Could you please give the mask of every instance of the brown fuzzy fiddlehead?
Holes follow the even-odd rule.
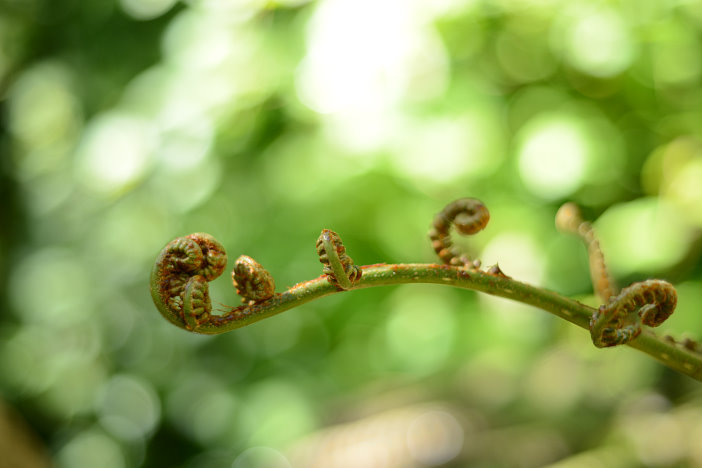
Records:
[[[590,330],[593,343],[598,347],[608,347],[624,344],[638,337],[642,330],[642,325],[653,327],[660,325],[673,313],[677,303],[677,294],[675,289],[670,283],[660,280],[647,280],[647,281],[635,283],[622,290],[620,294],[610,300],[608,304],[600,306],[590,319]]]
[[[559,214],[557,223],[562,229],[579,234],[587,243],[595,287],[606,303],[597,309],[549,291],[514,280],[503,273],[497,264],[483,272],[477,259],[473,261],[453,247],[449,232],[453,224],[460,233],[472,234],[482,230],[488,222],[489,212],[479,200],[468,198],[451,203],[435,217],[430,235],[434,249],[445,264],[376,264],[359,267],[354,264],[337,234],[325,228],[317,241],[317,251],[325,269],[322,276],[296,284],[281,293],[275,293],[273,278],[263,267],[248,256],[238,258],[231,278],[243,300],[241,306],[220,308],[218,315],[213,313],[207,283],[220,275],[226,263],[226,255],[222,246],[208,234],[198,233],[178,238],[166,245],[157,258],[151,274],[151,291],[154,302],[161,314],[172,323],[189,331],[206,334],[219,334],[243,327],[322,297],[349,289],[413,283],[439,284],[480,291],[538,307],[589,331],[596,346],[605,347],[626,344],[650,355],[674,369],[702,381],[702,346],[690,339],[678,341],[671,337],[660,338],[643,326],[657,326],[671,314],[677,302],[676,290],[666,281],[650,280],[629,286],[617,296],[604,266],[604,258],[589,223],[583,221],[574,205],[566,205]]]
[[[479,260],[472,260],[454,247],[450,235],[451,225],[455,226],[456,230],[463,235],[472,235],[485,228],[490,218],[488,209],[480,200],[473,198],[462,198],[449,203],[441,212],[436,215],[433,221],[433,226],[429,233],[433,248],[444,264],[455,266],[468,266],[476,269],[481,265]]]
[[[242,302],[254,303],[269,299],[275,294],[275,283],[271,274],[257,262],[249,256],[243,255],[236,260],[232,275],[232,282],[238,293],[242,298]]]
[[[324,265],[323,272],[327,277],[330,283],[344,290],[349,289],[362,277],[362,271],[359,267],[354,265],[353,261],[348,255],[339,235],[335,232],[325,228],[321,233],[317,241],[316,246],[320,262]]]
[[[225,250],[220,243],[207,233],[196,233],[183,237],[177,238],[164,247],[157,258],[151,274],[151,291],[153,300],[161,314],[173,324],[191,330],[197,328],[198,323],[209,318],[212,309],[207,283],[220,275],[225,267],[227,259]]]
[[[608,272],[600,245],[591,223],[584,221],[579,208],[573,203],[565,203],[558,211],[556,215],[556,225],[559,230],[577,235],[582,239],[586,246],[588,251],[589,262],[591,278],[595,292],[603,302],[609,301],[610,297],[616,294],[616,287]]]
[[[573,233],[579,236],[587,246],[591,276],[595,292],[605,304],[592,314],[589,324],[592,341],[598,347],[609,347],[629,343],[641,334],[643,325],[654,327],[658,326],[672,314],[677,304],[677,292],[670,283],[660,280],[649,280],[632,284],[616,295],[614,283],[607,270],[603,254],[591,223],[583,221],[579,208],[573,203],[566,203],[559,210],[556,216],[556,225],[561,231]]]

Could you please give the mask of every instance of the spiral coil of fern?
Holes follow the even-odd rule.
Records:
[[[466,266],[478,269],[481,263],[477,260],[472,260],[453,245],[450,232],[452,224],[460,234],[467,235],[476,234],[485,228],[490,218],[488,209],[480,200],[473,198],[461,198],[450,203],[439,213],[435,217],[429,235],[434,251],[445,264],[455,266]]]
[[[702,347],[692,339],[678,340],[669,335],[660,338],[646,328],[658,325],[672,313],[677,301],[677,294],[671,284],[661,280],[650,280],[628,286],[616,297],[604,263],[604,258],[590,224],[583,221],[570,206],[559,214],[559,227],[579,235],[587,243],[595,288],[599,295],[607,298],[598,310],[553,292],[526,284],[505,275],[497,265],[484,271],[480,269],[480,262],[461,254],[452,244],[449,232],[453,224],[460,233],[472,234],[484,229],[490,216],[485,206],[478,199],[464,198],[450,203],[435,217],[430,235],[432,246],[444,264],[376,264],[359,267],[354,265],[337,233],[324,229],[316,244],[320,262],[324,263],[323,276],[294,285],[280,293],[276,293],[273,278],[262,266],[246,255],[239,257],[232,273],[232,280],[243,302],[241,306],[223,308],[217,315],[213,312],[207,283],[219,276],[225,267],[227,257],[223,247],[209,234],[197,233],[175,239],[166,245],[158,256],[151,273],[151,292],[153,300],[160,313],[170,322],[188,331],[206,334],[218,334],[240,328],[325,296],[351,289],[412,283],[430,283],[475,290],[535,306],[590,331],[595,346],[604,347],[626,344],[648,354],[673,369],[702,381]]]
[[[586,246],[588,253],[589,264],[592,283],[595,292],[603,302],[607,302],[615,294],[616,287],[608,271],[602,251],[594,229],[591,223],[583,220],[579,207],[573,203],[568,202],[561,206],[556,215],[556,225],[559,230],[579,236]]]
[[[205,233],[196,233],[183,237],[176,238],[164,247],[157,258],[151,273],[151,292],[154,303],[161,314],[172,323],[182,328],[193,330],[198,326],[199,322],[208,318],[212,310],[208,287],[208,282],[221,275],[225,267],[227,259],[226,253],[222,245],[210,235]]]
[[[590,329],[593,342],[597,347],[609,347],[624,344],[636,338],[641,334],[643,325],[656,327],[663,323],[673,312],[677,303],[677,294],[675,288],[668,282],[661,280],[649,280],[641,282],[634,283],[621,291],[616,297],[612,297],[608,303],[599,307],[590,320]]]
[[[625,288],[617,295],[614,283],[608,272],[600,245],[591,224],[583,220],[579,208],[573,203],[566,203],[557,211],[556,224],[561,231],[577,234],[584,242],[588,250],[590,270],[594,290],[604,303],[592,314],[589,325],[592,340],[596,347],[610,347],[629,343],[641,334],[643,325],[655,327],[664,322],[673,312],[677,303],[677,294],[675,288],[668,282],[661,280],[650,280],[634,283]]]
[[[324,265],[323,272],[327,277],[330,283],[344,290],[350,289],[362,276],[362,270],[357,266],[355,266],[353,260],[348,255],[339,235],[335,232],[325,228],[321,233],[317,241],[316,246],[320,262]]]
[[[232,282],[238,293],[242,298],[242,302],[254,303],[269,299],[275,294],[275,283],[273,277],[268,271],[252,258],[243,254],[236,260],[234,268],[232,272]]]

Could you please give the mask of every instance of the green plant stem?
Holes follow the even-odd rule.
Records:
[[[538,288],[501,275],[494,275],[473,269],[435,264],[375,264],[361,267],[364,275],[348,290],[399,284],[432,283],[480,291],[485,293],[510,299],[540,308],[585,329],[589,329],[589,321],[595,309],[550,291]],[[232,308],[222,315],[213,315],[205,322],[192,331],[205,334],[217,334],[236,329],[280,313],[319,298],[343,291],[330,283],[325,275],[296,285],[286,291],[260,303]],[[650,329],[645,329],[641,335],[627,345],[644,352],[671,368],[702,382],[702,356],[657,336]]]

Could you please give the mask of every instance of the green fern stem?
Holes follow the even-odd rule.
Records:
[[[658,337],[648,328],[658,326],[672,314],[677,303],[677,293],[671,284],[662,280],[649,280],[632,284],[615,296],[615,289],[606,269],[604,258],[591,225],[582,219],[576,206],[568,203],[558,211],[557,224],[563,230],[580,235],[587,244],[595,291],[606,303],[595,309],[555,293],[514,280],[506,275],[495,265],[484,271],[480,269],[481,262],[466,255],[452,245],[451,228],[464,235],[475,234],[485,227],[490,217],[488,210],[479,199],[463,198],[450,203],[434,218],[429,235],[435,251],[444,264],[379,264],[357,267],[347,253],[339,235],[328,229],[323,230],[316,245],[324,274],[318,278],[298,284],[281,293],[275,293],[275,283],[269,272],[249,256],[240,256],[231,276],[244,305],[230,308],[220,315],[214,314],[207,284],[223,272],[227,258],[224,247],[209,234],[197,233],[175,239],[165,246],[157,258],[151,276],[151,291],[154,302],[160,313],[173,324],[192,332],[206,334],[218,334],[236,329],[328,295],[348,290],[396,284],[431,283],[476,290],[538,307],[589,331],[594,345],[601,348],[627,345],[645,352],[673,369],[702,381],[702,347],[692,339],[677,341],[670,336]]]
[[[546,311],[589,331],[589,322],[596,309],[550,291],[542,289],[499,275],[494,275],[470,268],[433,264],[375,264],[361,267],[363,275],[349,290],[400,284],[432,283],[474,290],[524,303]],[[328,281],[325,274],[315,279],[298,284],[262,302],[232,308],[221,315],[211,315],[191,331],[204,334],[219,334],[240,328],[328,295],[344,292]],[[626,344],[651,356],[671,368],[702,382],[702,355],[658,336],[649,329],[645,329],[639,337]]]

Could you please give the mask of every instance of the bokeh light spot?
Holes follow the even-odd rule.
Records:
[[[138,20],[148,20],[156,18],[162,15],[172,8],[176,1],[177,0],[120,0],[120,4],[123,10],[130,16]]]
[[[692,237],[692,233],[685,221],[685,215],[675,208],[675,206],[655,198],[644,198],[614,206],[606,211],[597,221],[596,227],[601,237],[601,244],[608,260],[608,264],[616,275],[625,275],[637,272],[649,272],[662,271],[676,264],[682,259],[689,248]]]
[[[155,145],[155,133],[149,121],[136,116],[114,112],[95,117],[86,130],[78,154],[79,181],[97,193],[111,194],[120,192],[143,176],[150,163]]]
[[[160,172],[151,179],[151,187],[163,205],[175,212],[186,212],[211,197],[220,182],[222,175],[220,160],[213,158],[205,158],[198,164],[185,170],[172,169]]]
[[[568,411],[578,400],[582,392],[581,370],[579,361],[565,349],[556,348],[543,354],[536,363],[525,384],[524,390],[529,401],[546,413],[562,414]]]
[[[261,445],[266,443],[275,446],[286,443],[310,431],[315,425],[315,419],[310,404],[298,389],[284,381],[272,379],[250,387],[250,391],[242,407],[238,421],[241,433],[246,435],[251,445]]]
[[[121,448],[115,440],[100,432],[95,430],[90,430],[81,433],[72,439],[58,451],[57,460],[59,468],[81,468],[90,467],[113,468],[127,468],[126,460]]]
[[[39,325],[28,324],[17,330],[5,339],[0,358],[0,370],[5,379],[7,387],[18,394],[34,396],[41,395],[40,404],[44,410],[57,417],[69,418],[91,412],[93,396],[104,382],[107,371],[101,362],[96,358],[101,348],[102,343],[96,326],[90,322],[84,322],[79,325],[51,326],[43,322]]]
[[[542,284],[544,271],[544,261],[545,255],[542,249],[533,238],[523,233],[505,232],[492,239],[483,250],[481,257],[485,265],[491,265],[498,264],[503,272],[518,281],[523,281],[536,285]],[[483,306],[489,309],[489,320],[493,322],[499,334],[511,338],[511,344],[527,341],[538,341],[543,334],[543,315],[534,314],[533,308],[522,303],[491,295],[479,295],[478,299]]]
[[[655,39],[652,45],[652,59],[653,75],[656,85],[661,88],[669,86],[696,85],[702,73],[702,47],[699,40],[697,27],[686,21],[664,21],[656,25],[654,37]]]
[[[213,14],[208,14],[207,10],[186,10],[178,15],[170,24],[163,38],[163,44],[164,54],[169,61],[184,68],[193,70],[204,69],[211,69],[223,63],[231,54],[234,46],[241,47],[234,42],[225,17]]]
[[[16,161],[23,174],[31,176],[57,170],[62,167],[68,158],[69,151],[81,128],[82,122],[82,114],[78,98],[74,93],[71,70],[61,62],[44,62],[33,66],[22,73],[16,80],[8,92],[9,128],[12,133],[21,143],[25,151]]]
[[[224,384],[211,375],[199,372],[185,372],[169,391],[166,407],[169,420],[184,434],[193,438],[203,444],[211,444],[216,442],[229,443],[238,437],[234,430],[236,426],[235,421],[238,401],[232,392],[227,389]]]
[[[43,402],[51,413],[63,418],[69,418],[93,414],[93,407],[92,400],[107,379],[108,371],[100,361],[93,356],[97,353],[97,349],[91,350],[65,339],[60,339],[51,345],[51,354],[42,357],[47,360],[55,379],[53,383],[43,395]],[[96,348],[100,343],[95,340]],[[33,364],[32,369],[38,368]],[[73,341],[79,341],[75,337]],[[85,355],[80,355],[81,351]]]
[[[382,109],[392,105],[411,91],[415,98],[422,95],[434,95],[444,89],[446,81],[447,62],[442,44],[435,35],[414,16],[414,7],[397,0],[384,0],[378,1],[330,0],[319,4],[309,26],[309,37],[307,54],[302,62],[297,81],[298,94],[305,105],[322,114],[359,109]]]
[[[462,115],[432,120],[425,119],[420,122],[408,122],[405,128],[397,138],[395,149],[391,154],[393,163],[397,170],[419,183],[431,182],[449,184],[465,176],[478,177],[492,173],[501,164],[503,157],[499,132],[494,122],[489,108],[485,108],[484,112],[467,113]]]
[[[544,271],[544,253],[542,248],[533,237],[525,233],[513,232],[504,232],[494,237],[485,247],[481,255],[484,264],[489,265],[499,264],[501,268],[510,276],[518,280],[537,285],[541,283]]]
[[[232,468],[292,468],[292,466],[286,457],[279,451],[269,447],[258,446],[249,448],[239,455],[232,464]]]
[[[555,71],[556,63],[538,31],[527,34],[517,31],[506,30],[497,39],[496,46],[497,58],[509,77],[516,82],[528,82],[543,79]]]
[[[647,466],[670,466],[679,463],[686,455],[684,431],[679,422],[672,414],[651,412],[637,415],[630,415],[624,423],[624,432],[632,443],[640,461]]]
[[[627,29],[627,25],[615,10],[607,8],[576,7],[572,17],[566,22],[565,31],[565,50],[564,59],[580,71],[598,77],[609,77],[622,72],[630,65],[634,55],[634,48]]]
[[[527,188],[536,195],[549,199],[561,198],[570,194],[580,186],[584,178],[588,155],[588,143],[580,128],[572,121],[552,116],[550,117],[538,117],[528,123],[521,131],[518,153],[520,174]]]
[[[407,431],[407,446],[413,458],[424,466],[437,466],[445,464],[456,457],[460,452],[463,446],[464,433],[462,428],[454,416],[445,411],[433,410],[421,414],[412,421]]]
[[[393,298],[393,309],[386,325],[386,334],[387,344],[393,360],[399,367],[412,373],[421,374],[434,372],[442,366],[449,355],[455,339],[455,319],[451,312],[452,308],[451,303],[448,299],[439,299],[434,291],[430,294],[423,291],[412,291],[408,288],[401,288]]]
[[[642,183],[650,195],[658,194],[685,212],[687,221],[702,226],[702,169],[702,142],[692,137],[680,137],[653,151],[646,161],[642,173]]]
[[[170,117],[173,122],[163,122],[160,134],[160,144],[156,154],[165,170],[176,172],[183,172],[194,169],[204,161],[211,147],[214,136],[214,130],[210,119],[205,115],[200,115],[195,118],[189,118],[184,121],[179,121],[178,116],[171,114],[163,118]]]
[[[102,426],[118,437],[129,440],[141,439],[148,435],[160,421],[160,401],[149,383],[130,375],[116,375],[104,386],[97,402],[97,411]]]
[[[11,283],[10,296],[14,309],[24,322],[63,324],[74,323],[84,320],[89,310],[89,293],[90,282],[85,266],[68,251],[48,248],[36,251],[25,257],[15,266],[10,279]]]

